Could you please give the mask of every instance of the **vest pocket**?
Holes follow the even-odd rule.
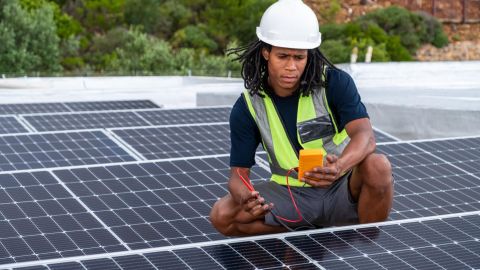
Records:
[[[300,139],[302,143],[305,143],[316,140],[321,139],[325,137],[334,135],[335,133],[333,126],[330,120],[329,115],[325,115],[315,118],[302,122],[297,123],[297,128]]]

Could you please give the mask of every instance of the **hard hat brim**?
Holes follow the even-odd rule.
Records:
[[[321,43],[321,33],[319,33],[318,39],[312,42],[308,42],[285,40],[274,39],[270,39],[262,35],[261,30],[258,26],[256,30],[256,33],[258,38],[262,41],[273,46],[286,48],[297,49],[313,49],[319,47]]]

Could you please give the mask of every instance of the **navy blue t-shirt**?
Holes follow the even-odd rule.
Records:
[[[366,109],[362,102],[354,82],[350,75],[342,70],[327,69],[327,89],[326,93],[327,101],[339,130],[343,130],[346,124],[353,120],[368,117]],[[249,111],[244,99],[241,95],[233,107],[230,116],[231,144],[230,163],[230,167],[242,167],[249,168],[255,164],[255,152],[261,140],[260,132],[254,120]],[[272,98],[285,125],[289,137],[298,151],[302,148],[298,142],[296,126],[299,92],[287,97],[282,97],[274,95]]]

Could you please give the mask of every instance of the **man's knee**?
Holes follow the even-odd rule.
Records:
[[[388,159],[385,155],[381,154],[375,154],[375,153],[367,156],[362,162],[359,167],[360,173],[362,174],[363,184],[368,186],[372,188],[383,190],[391,188],[392,184],[392,170],[391,165]]]
[[[213,226],[221,233],[226,236],[230,236],[234,233],[232,229],[233,223],[233,216],[232,209],[225,204],[227,204],[228,196],[226,196],[217,201],[212,208],[210,215],[210,220]]]

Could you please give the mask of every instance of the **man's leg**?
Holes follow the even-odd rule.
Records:
[[[354,169],[349,184],[350,191],[354,200],[358,202],[358,215],[360,223],[380,222],[386,220],[392,206],[393,194],[393,186],[392,171],[390,163],[384,154],[370,154],[356,167]]]
[[[278,226],[265,225],[263,217],[259,218],[252,215],[246,211],[232,199],[230,195],[227,195],[216,202],[213,207],[210,214],[210,220],[215,228],[221,233],[227,236],[241,236],[263,234],[285,232],[286,228]]]

